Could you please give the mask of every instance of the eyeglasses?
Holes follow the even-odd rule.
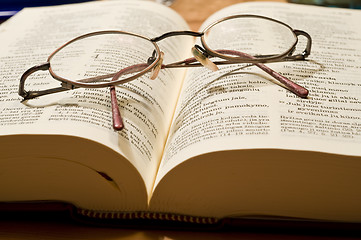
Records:
[[[129,82],[138,78],[149,72],[151,79],[155,79],[161,69],[172,68],[204,66],[214,71],[218,70],[218,66],[226,64],[237,64],[244,63],[253,64],[272,76],[290,91],[300,97],[305,98],[308,94],[308,90],[299,85],[264,65],[264,63],[299,60],[303,60],[310,55],[312,41],[309,34],[300,30],[295,30],[283,22],[267,17],[255,15],[236,15],[226,17],[212,23],[201,32],[187,31],[172,31],[155,38],[151,38],[124,31],[98,31],[79,36],[69,41],[57,49],[50,55],[45,63],[30,68],[20,77],[19,94],[25,100],[45,95],[69,90],[81,87],[86,88],[97,88],[110,87],[113,121],[113,128],[120,131],[124,126],[116,99],[115,86]],[[186,35],[200,38],[200,45],[196,44],[192,49],[193,57],[185,60],[163,65],[164,54],[156,43],[167,38],[182,35]],[[30,75],[40,70],[48,70],[52,77],[62,83],[60,87],[43,90],[25,91],[25,81]],[[294,54],[301,35],[307,39],[304,50],[298,54]]]

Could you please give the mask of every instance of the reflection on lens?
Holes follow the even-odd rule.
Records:
[[[131,77],[148,69],[149,64],[146,63],[156,49],[153,43],[147,39],[122,32],[104,32],[103,34],[93,35],[80,39],[69,44],[62,48],[50,58],[51,69],[57,76],[68,80],[84,84],[95,85],[106,83],[111,81],[113,75],[123,69],[129,69],[119,76],[119,80]],[[104,77],[105,79],[98,78],[100,76]]]
[[[292,30],[288,27],[278,22],[263,18],[252,16],[238,16],[238,17],[225,20],[218,23],[206,30],[204,38],[206,44],[212,51],[223,50],[235,50],[259,58],[282,54],[290,50],[297,40]],[[233,57],[235,55],[228,55]]]

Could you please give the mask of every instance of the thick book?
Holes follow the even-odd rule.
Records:
[[[166,32],[189,30],[186,23],[173,9],[148,1],[101,1],[52,7],[26,8],[0,26],[0,114],[0,194],[1,210],[24,209],[71,208],[78,219],[111,222],[145,219],[200,224],[218,224],[225,219],[235,222],[245,219],[262,219],[319,222],[360,223],[361,219],[361,84],[360,11],[270,2],[257,2],[237,4],[218,11],[205,22],[202,28],[223,17],[238,14],[256,14],[276,19],[308,33],[312,38],[312,51],[307,60],[275,62],[265,65],[309,90],[308,98],[300,98],[280,86],[266,73],[252,64],[242,65],[236,72],[233,65],[221,66],[217,72],[203,67],[170,69],[161,69],[158,77],[151,81],[148,74],[116,88],[119,106],[125,127],[120,131],[113,131],[109,88],[78,88],[25,101],[18,95],[19,79],[27,69],[45,61],[55,49],[71,39],[90,32],[106,30],[127,31],[151,38],[159,36]],[[196,40],[190,36],[175,36],[158,42],[166,63],[189,58]],[[28,89],[44,89],[61,84],[45,71],[39,71],[24,86]],[[251,44],[259,39],[249,38]],[[228,43],[225,35],[223,44]]]

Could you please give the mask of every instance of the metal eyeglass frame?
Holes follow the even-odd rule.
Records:
[[[312,39],[309,34],[301,30],[295,30],[288,25],[280,21],[268,17],[257,15],[245,14],[225,17],[214,22],[207,27],[202,32],[188,31],[174,31],[163,34],[159,37],[151,38],[128,32],[114,30],[93,32],[79,36],[67,42],[58,48],[50,55],[45,63],[30,68],[21,75],[18,94],[23,97],[23,101],[44,95],[65,91],[81,87],[90,88],[95,88],[110,87],[111,95],[113,118],[113,128],[120,131],[124,126],[121,118],[116,99],[114,86],[128,82],[138,78],[150,71],[155,71],[150,78],[155,78],[160,69],[170,68],[191,67],[205,66],[215,70],[216,65],[246,63],[251,63],[262,69],[284,85],[289,90],[301,98],[306,98],[308,94],[308,90],[297,84],[266,66],[262,63],[296,60],[304,60],[311,52]],[[103,34],[125,34],[144,39],[152,43],[155,49],[147,63],[134,65],[121,70],[115,73],[98,76],[75,81],[58,76],[53,70],[50,63],[55,54],[68,45],[82,39]],[[206,33],[214,26],[224,21],[236,18],[258,18],[268,20],[282,25],[287,28],[293,33],[295,40],[293,44],[283,53],[272,55],[260,55],[256,57],[240,52],[232,50],[213,50],[207,44],[205,38]],[[163,64],[163,54],[156,43],[166,38],[181,35],[186,35],[200,38],[202,46],[196,45],[191,49],[195,58],[190,58],[169,64]],[[40,70],[48,70],[51,76],[62,83],[60,87],[43,90],[33,91],[25,91],[25,81],[30,75]],[[298,41],[298,36],[303,36],[307,38],[307,43],[303,52],[299,54],[293,55]],[[91,85],[91,82],[98,82],[96,81],[112,78],[109,82]],[[135,73],[132,76],[124,79],[119,79],[120,76],[127,73]],[[217,57],[222,60],[211,62],[208,58]]]

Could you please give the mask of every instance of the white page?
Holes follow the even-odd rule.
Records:
[[[358,23],[361,19],[361,12],[353,10],[304,6],[300,5],[262,2],[241,4],[229,7],[215,14],[203,27],[219,18],[229,15],[247,13],[267,16],[283,21],[295,29],[304,30],[312,36],[313,44],[309,61],[301,62],[273,63],[268,66],[309,89],[309,99],[302,99],[273,83],[271,77],[256,67],[249,67],[229,76],[219,77],[233,70],[231,65],[213,73],[206,69],[192,69],[188,73],[173,124],[158,177],[157,182],[171,169],[189,158],[208,152],[239,149],[278,148],[317,151],[359,156],[361,152],[360,146],[361,140],[361,89],[361,69],[359,64],[361,60],[361,30]]]
[[[0,27],[1,40],[0,51],[0,68],[1,82],[0,131],[2,135],[19,134],[63,134],[83,137],[100,142],[125,156],[138,169],[149,189],[152,184],[162,151],[183,76],[183,70],[162,70],[157,79],[152,82],[147,75],[138,80],[127,84],[127,88],[118,88],[118,98],[121,112],[124,118],[125,130],[116,133],[111,126],[111,113],[109,89],[79,89],[41,97],[24,103],[20,103],[21,98],[17,93],[21,74],[30,67],[45,62],[47,58],[57,47],[75,37],[86,33],[103,30],[118,30],[127,31],[143,35],[149,38],[155,37],[169,31],[184,30],[188,28],[184,20],[172,10],[163,6],[147,1],[112,1],[110,2],[96,2],[49,7],[26,9]],[[170,62],[184,58],[189,53],[183,49],[194,40],[189,38],[171,38],[158,44],[165,53],[165,62]],[[55,80],[46,72],[41,71],[28,78],[25,90],[34,90],[37,86],[41,89],[60,86],[59,82]],[[87,159],[78,159],[86,163]]]

